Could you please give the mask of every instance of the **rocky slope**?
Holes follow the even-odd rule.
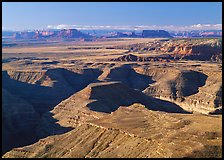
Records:
[[[130,88],[137,89],[143,92],[148,95],[175,103],[184,109],[191,112],[198,112],[207,114],[210,113],[217,113],[222,111],[222,89],[221,72],[211,66],[209,67],[201,67],[201,65],[190,65],[185,67],[174,67],[170,64],[166,63],[161,67],[145,65],[122,65],[118,67],[105,68],[103,73],[99,76],[98,80],[105,81],[119,81],[129,86]]]
[[[154,82],[150,76],[147,76],[143,74],[139,73],[136,72],[131,66],[127,65],[120,65],[122,66],[114,67],[113,67],[106,69],[105,70],[101,76],[98,79],[100,78],[100,80],[105,81],[119,81],[128,86],[131,88],[136,89],[142,91],[152,83]]]
[[[3,144],[3,149],[4,151],[12,148],[13,147],[24,145],[34,141],[39,137],[35,133],[36,128],[40,121],[40,117],[45,113],[49,111],[64,99],[68,98],[71,95],[80,90],[86,86],[90,83],[97,79],[98,74],[100,73],[99,70],[92,70],[87,69],[81,70],[77,73],[61,68],[56,69],[50,69],[46,71],[14,71],[16,70],[4,71],[2,72],[3,88],[3,120],[3,124],[5,130],[4,134],[7,145]],[[20,135],[21,139],[15,138],[11,138],[16,135]],[[54,121],[51,115],[49,120]],[[64,129],[63,127],[60,128]]]
[[[222,64],[203,61],[180,60],[187,56],[198,55],[203,57],[205,53],[202,48],[192,49],[198,45],[210,45],[213,56],[220,43],[217,39],[171,40],[136,40],[111,40],[103,42],[75,42],[63,43],[63,47],[50,44],[41,48],[30,46],[29,50],[24,46],[8,48],[4,50],[2,65],[3,113],[3,157],[128,157],[221,157],[222,153],[222,122],[222,79]],[[123,50],[118,52],[116,47],[127,47],[132,44],[129,51]],[[51,53],[52,47],[57,52],[57,46],[60,53]],[[31,49],[36,51],[40,49],[40,53],[30,53]],[[13,54],[11,49],[17,50]],[[76,48],[74,51],[68,48]],[[186,44],[189,48],[184,48]],[[162,61],[167,59],[171,61]],[[155,62],[150,59],[154,58]]]
[[[50,69],[46,71],[13,71],[13,70],[6,72],[5,70],[3,73],[3,88],[7,89],[12,93],[22,98],[32,104],[37,111],[41,114],[49,110],[64,99],[68,97],[74,93],[80,90],[95,80],[96,80],[101,71],[97,70],[91,69],[82,70],[78,73],[61,68],[55,69]]]
[[[107,113],[107,114],[117,110],[121,106],[128,106],[134,103],[139,103],[143,104],[150,110],[163,111],[168,112],[187,113],[181,108],[173,104],[169,103],[165,101],[164,102],[145,95],[142,92],[132,89],[125,85],[119,82],[101,82],[97,83],[92,83],[82,90],[73,95],[59,104],[49,113],[44,114],[42,118],[41,122],[37,130],[41,137],[52,134],[52,130],[56,133],[63,133],[65,128],[59,128],[55,125],[55,121],[51,121],[52,114],[54,119],[56,119],[57,123],[62,126],[75,128],[77,124],[83,123],[88,120],[97,119],[101,117]]]
[[[111,114],[98,119],[89,121],[79,125],[71,131],[61,135],[51,136],[40,140],[35,144],[28,146],[14,149],[3,156],[4,158],[11,157],[18,157],[22,158],[29,157],[43,157],[41,158],[59,157],[88,158],[92,157],[105,158],[116,158],[123,157],[131,158],[138,157],[163,158],[167,157],[173,158],[202,156],[205,157],[221,157],[222,152],[220,147],[221,141],[217,139],[221,137],[221,130],[218,130],[214,136],[209,136],[213,132],[207,132],[210,126],[205,127],[200,130],[195,126],[203,124],[202,121],[209,120],[212,118],[200,116],[197,120],[193,120],[186,115],[181,118],[176,115],[166,113],[151,111],[139,104],[135,104],[128,107],[121,107]],[[212,123],[215,128],[219,127],[218,119],[215,119]],[[212,145],[211,141],[215,141],[220,145],[216,146]]]
[[[182,59],[199,60],[208,60],[221,62],[222,60],[222,41],[219,41],[218,39],[204,40],[200,40],[184,40],[172,41],[166,42],[162,45],[160,50],[162,50],[166,52],[172,52],[176,55],[174,56]]]
[[[146,73],[152,77],[156,82],[144,90],[145,94],[149,95],[173,102],[179,105],[186,110],[190,111],[203,113],[207,114],[213,112],[220,112],[222,109],[222,103],[217,103],[222,101],[220,95],[222,94],[221,89],[222,85],[221,76],[221,72],[208,71],[203,73],[191,70],[183,71],[185,70],[172,69],[166,68],[168,69],[162,68],[164,69],[149,69]]]

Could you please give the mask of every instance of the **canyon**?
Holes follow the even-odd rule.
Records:
[[[61,157],[72,158],[87,158],[96,157],[103,158],[135,157],[166,158],[170,157],[175,158],[213,158],[222,157],[222,38],[197,38],[187,39],[165,38],[105,38],[92,41],[49,41],[38,43],[30,41],[12,41],[2,48],[2,71],[3,127],[2,158],[29,158],[33,157],[44,158],[57,158]],[[84,36],[77,31],[64,31],[57,34],[63,37],[76,35]],[[45,36],[52,36],[48,33],[40,33]]]

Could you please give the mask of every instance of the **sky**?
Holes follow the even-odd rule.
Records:
[[[175,29],[179,30],[200,29],[221,29],[222,23],[222,2],[2,2],[2,30],[15,30],[38,29],[59,29],[66,28],[89,29],[120,29],[163,29],[170,30]]]

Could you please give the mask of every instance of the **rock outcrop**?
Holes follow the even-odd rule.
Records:
[[[124,55],[117,58],[111,59],[111,61],[127,62],[154,62],[158,61],[163,62],[169,62],[173,59],[172,58],[166,57],[158,57],[160,56],[154,57],[148,57],[138,56],[131,54],[127,54],[129,55]]]
[[[102,78],[101,80],[106,81],[119,81],[133,89],[137,90],[142,91],[146,88],[151,84],[154,82],[150,76],[147,76],[143,74],[136,72],[131,66],[127,65],[123,65],[119,67],[114,67],[109,69],[109,70],[105,76],[103,80]]]
[[[183,157],[198,157],[203,158],[208,157],[213,158],[222,157],[222,105],[222,64],[219,60],[222,54],[219,49],[223,47],[219,39],[142,39],[128,39],[112,39],[94,42],[74,42],[56,41],[56,43],[46,43],[42,41],[12,41],[17,45],[3,48],[2,72],[3,112],[3,157],[38,157],[42,158],[47,157],[134,157],[157,157],[161,158],[168,157],[178,158]],[[73,31],[62,31],[61,36],[73,36]],[[41,33],[50,37],[51,33]],[[206,61],[211,59],[215,61]]]
[[[222,60],[222,45],[220,40],[216,39],[207,40],[199,39],[193,39],[191,40],[171,40],[162,44],[160,50],[164,52],[172,52],[174,57],[175,58],[191,60],[212,61],[221,62]]]
[[[35,141],[40,137],[38,133],[36,135],[36,128],[40,122],[40,118],[44,113],[48,112],[59,103],[63,100],[67,98],[71,95],[80,90],[86,86],[90,83],[97,79],[98,75],[100,74],[99,70],[89,69],[83,70],[78,73],[61,68],[56,69],[50,69],[46,71],[17,71],[13,70],[9,71],[2,71],[3,89],[3,129],[4,139],[3,150],[4,152],[11,149],[15,147],[27,145]],[[68,131],[68,128],[64,128],[58,125],[55,126],[59,128],[64,131]],[[48,118],[48,120],[55,123],[55,122],[51,114]],[[19,136],[21,138],[14,138]]]
[[[97,83],[93,83],[89,85],[84,89],[78,92],[67,99],[58,104],[51,112],[51,114],[47,113],[42,117],[41,123],[36,131],[42,136],[52,134],[52,130],[56,133],[60,133],[64,131],[57,130],[57,127],[54,127],[54,122],[50,121],[49,120],[52,115],[59,122],[56,122],[62,126],[75,128],[77,124],[85,122],[89,120],[97,119],[101,117],[106,114],[116,111],[120,106],[128,106],[135,103],[139,103],[144,105],[150,110],[161,111],[165,112],[186,113],[183,109],[176,105],[147,96],[141,92],[133,89],[120,82],[101,82]]]
[[[99,70],[89,69],[85,69],[79,72],[82,73],[78,73],[62,68],[58,68],[56,69],[50,69],[46,71],[13,71],[3,72],[3,87],[12,93],[22,98],[32,104],[38,113],[41,114],[52,109],[56,105],[76,92],[82,89],[92,82],[97,79],[101,72]]]
[[[222,62],[222,39],[177,39],[172,39],[168,40],[159,40],[152,42],[136,44],[134,44],[127,46],[123,46],[123,49],[129,49],[130,52],[147,53],[153,52],[158,53],[163,53],[164,55],[168,55],[170,60],[178,59],[189,60],[211,61],[216,62]],[[123,57],[124,60],[127,57]],[[155,56],[157,57],[161,56],[159,55],[160,56]],[[163,59],[165,59],[164,56]]]
[[[200,72],[192,71],[188,71],[173,69],[166,69],[156,69],[155,70],[151,69],[147,71],[148,75],[152,76],[152,79],[157,81],[143,91],[148,95],[173,102],[179,105],[184,109],[191,112],[198,112],[207,114],[213,112],[219,111],[222,107],[221,101],[220,99],[221,91],[220,87],[222,86],[221,79],[221,74],[213,73],[213,71],[207,72],[207,75]]]

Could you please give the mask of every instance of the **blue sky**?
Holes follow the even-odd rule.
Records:
[[[153,26],[151,25],[160,26],[166,26],[170,25],[179,26],[189,26],[199,24],[222,24],[222,2],[148,2],[82,2],[31,2],[2,2],[2,14],[3,30],[41,29],[45,29],[47,26],[53,28],[61,24],[65,25],[94,26]]]

